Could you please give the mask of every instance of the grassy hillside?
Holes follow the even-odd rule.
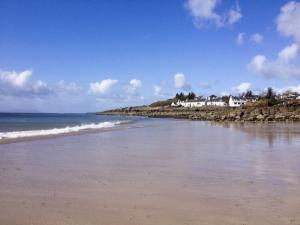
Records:
[[[174,100],[175,99],[167,99],[169,100],[164,100],[155,102],[149,105],[151,107],[157,107],[170,106],[171,104]]]

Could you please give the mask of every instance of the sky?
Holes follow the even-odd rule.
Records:
[[[262,92],[268,87],[272,87],[279,93],[289,90],[300,92],[300,1],[268,0],[150,0],[43,0],[0,0],[0,112],[93,112],[118,107],[148,104],[155,101],[173,97],[176,93],[193,91],[198,95],[238,95],[250,89],[257,93]]]

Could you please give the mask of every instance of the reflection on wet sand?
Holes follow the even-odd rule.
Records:
[[[300,123],[212,123],[213,126],[220,126],[229,129],[241,131],[247,135],[250,140],[254,140],[254,142],[248,141],[254,146],[258,144],[260,146],[267,142],[268,150],[278,150],[277,154],[282,155],[282,159],[279,161],[274,159],[274,154],[271,155],[266,152],[261,152],[258,154],[254,164],[254,168],[255,174],[258,179],[268,180],[270,176],[274,176],[270,184],[273,182],[278,182],[278,181],[295,185],[299,185],[300,180],[298,175],[293,172],[297,169],[289,160],[285,160],[286,156],[284,155],[294,154],[290,151],[294,150],[298,151],[300,148],[293,148],[296,146],[300,146]],[[275,176],[274,174],[274,170],[276,170]]]
[[[300,127],[299,123],[243,123],[237,123],[230,122],[226,123],[210,123],[214,126],[220,126],[226,128],[233,129],[237,129],[241,131],[246,133],[250,138],[257,139],[263,139],[267,141],[269,147],[273,148],[275,141],[284,142],[284,144],[291,144],[293,140],[295,141],[299,141],[300,133]]]
[[[300,170],[299,166],[300,156],[300,146],[298,133],[300,126],[296,124],[265,126],[214,125],[203,122],[172,120],[156,122],[152,127],[147,125],[143,128],[118,130],[49,139],[38,140],[0,145],[0,224],[21,225],[41,224],[46,225],[70,224],[105,225],[151,225],[155,224],[172,225],[227,224],[225,225],[258,224],[270,225],[279,224],[300,224]],[[269,139],[272,144],[270,149]]]

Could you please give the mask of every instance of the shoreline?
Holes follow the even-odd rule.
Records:
[[[298,167],[300,155],[299,148],[299,124],[253,124],[253,126],[244,126],[236,123],[232,126],[226,126],[224,122],[214,126],[207,122],[197,122],[185,120],[152,120],[142,129],[125,129],[121,131],[96,132],[88,135],[65,136],[61,138],[16,143],[8,145],[1,145],[0,192],[0,224],[21,224],[25,225],[38,224],[53,225],[66,224],[113,225],[117,224],[128,225],[150,225],[154,224],[177,225],[188,224],[192,225],[205,224],[263,224],[267,225],[280,224],[298,224],[300,220],[299,211],[299,202],[300,188]]]
[[[234,108],[226,107],[219,107],[215,106],[194,108],[173,107],[167,106],[157,107],[143,106],[129,107],[117,109],[109,110],[101,112],[97,112],[96,115],[108,115],[131,116],[140,116],[152,118],[165,118],[184,119],[202,121],[227,122],[300,122],[300,103],[297,104],[281,106],[263,107],[238,107]]]
[[[67,133],[54,134],[44,135],[38,135],[34,136],[22,137],[10,138],[0,139],[0,146],[3,145],[15,143],[23,142],[40,140],[49,139],[53,139],[62,137],[73,136],[77,136],[85,134],[100,133],[105,132],[116,131],[121,130],[128,129],[129,127],[128,125],[130,125],[130,127],[130,128],[140,128],[138,125],[134,125],[130,124],[121,124],[121,125],[113,127],[105,128],[91,129],[87,129],[79,131],[75,131]]]

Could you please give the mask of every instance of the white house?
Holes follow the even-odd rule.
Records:
[[[190,107],[201,107],[205,105],[206,104],[205,100],[201,99],[198,99],[194,100],[190,100],[182,101],[178,100],[176,103],[172,103],[171,106],[175,106]]]
[[[229,101],[229,106],[232,107],[239,107],[245,105],[245,104],[247,101],[248,100],[244,99],[238,97],[230,96]]]
[[[209,98],[205,99],[201,98],[197,98],[193,100],[180,101],[179,99],[175,104],[174,102],[170,105],[173,106],[179,106],[192,108],[193,107],[202,107],[207,105],[208,106],[218,106],[223,107],[228,105],[220,98]]]
[[[227,106],[227,103],[226,102],[221,99],[223,98],[219,98],[215,97],[217,98],[208,98],[207,102],[206,100],[206,105],[211,106],[216,106],[223,107]]]
[[[206,105],[206,101],[204,100],[191,100],[193,101],[189,101],[190,107],[201,107]]]
[[[300,98],[300,95],[296,92],[292,92],[288,91],[284,93],[279,96],[280,99],[291,100],[295,99],[300,99],[299,96]]]
[[[173,106],[179,106],[191,108],[194,107],[213,106],[224,107],[228,106],[233,107],[238,107],[242,106],[246,104],[246,102],[255,102],[257,101],[257,97],[245,98],[247,97],[240,97],[230,96],[228,104],[220,97],[215,96],[211,96],[204,99],[205,98],[200,97],[193,100],[188,100],[182,101],[178,100],[177,102],[174,102],[170,105]]]
[[[223,101],[208,101],[207,104],[209,106],[216,106],[223,107],[227,106],[227,103]]]

